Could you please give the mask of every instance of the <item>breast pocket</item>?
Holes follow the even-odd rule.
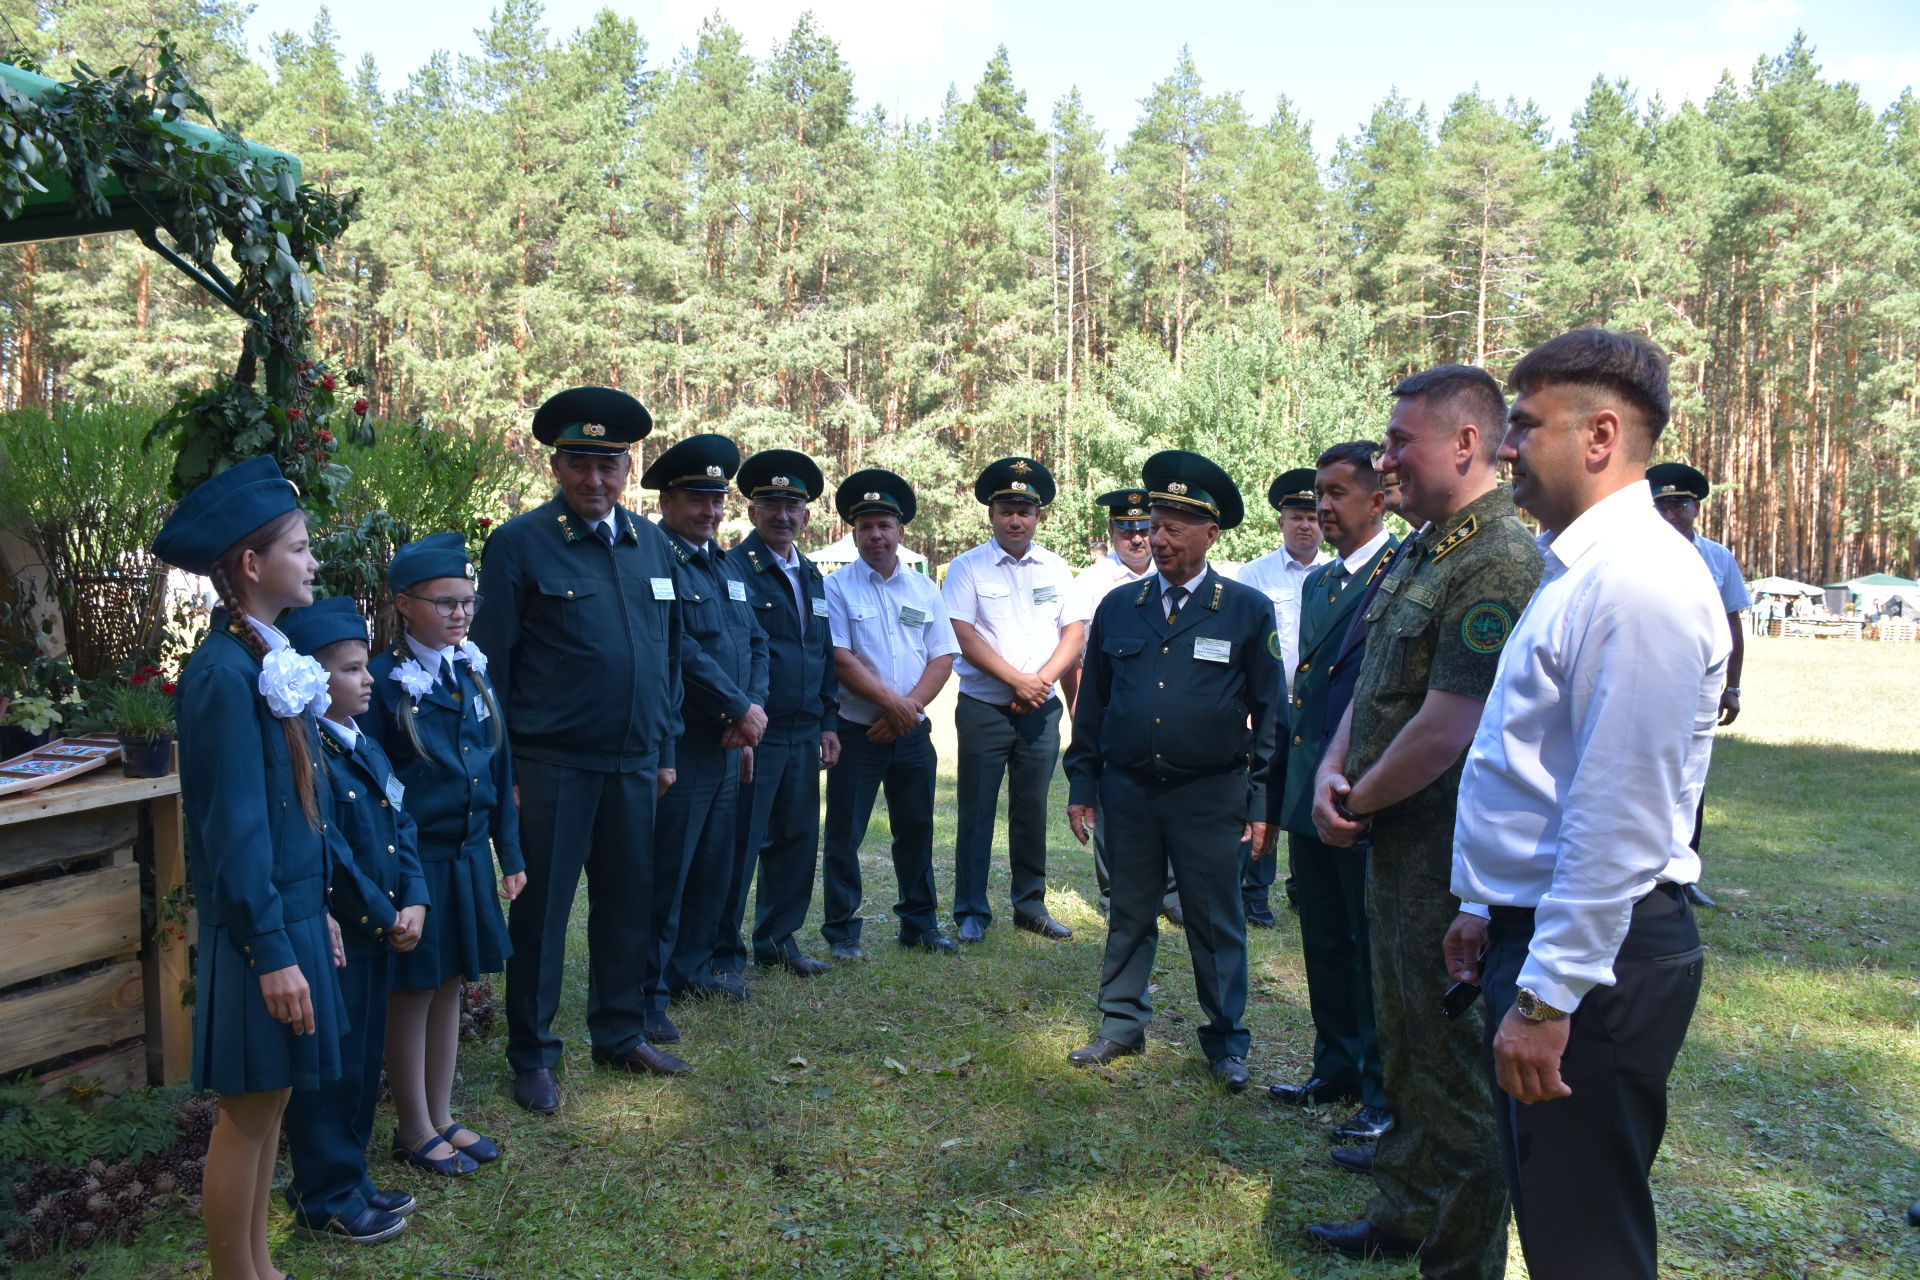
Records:
[[[1013,620],[1015,610],[1011,588],[1006,583],[981,583],[976,588],[977,604],[980,616],[990,622],[1003,624]]]
[[[1407,598],[1383,620],[1386,629],[1381,633],[1389,646],[1389,658],[1384,679],[1388,687],[1400,689],[1421,689],[1426,687],[1429,678],[1433,646],[1431,634],[1435,621],[1432,607]],[[1369,633],[1369,645],[1373,642],[1373,632]]]
[[[592,638],[591,616],[596,612],[597,597],[605,585],[600,579],[569,578],[543,578],[536,582],[537,599],[536,606],[540,614],[571,640],[584,641]]]

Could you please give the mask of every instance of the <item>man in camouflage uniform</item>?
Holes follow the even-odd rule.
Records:
[[[1482,1024],[1478,1006],[1451,1020],[1439,1011],[1449,980],[1434,958],[1459,907],[1450,887],[1455,800],[1462,768],[1506,638],[1538,583],[1543,562],[1505,487],[1497,484],[1495,455],[1505,432],[1505,403],[1493,378],[1478,368],[1442,365],[1400,383],[1380,465],[1401,478],[1404,517],[1424,530],[1409,542],[1367,609],[1368,639],[1353,704],[1329,742],[1315,785],[1314,822],[1326,844],[1348,846],[1370,833],[1372,849],[1367,901],[1378,1037],[1387,1094],[1394,1099],[1395,1125],[1379,1140],[1373,1164],[1376,1191],[1359,1222],[1310,1225],[1308,1234],[1334,1251],[1361,1258],[1421,1256],[1421,1274],[1434,1280],[1490,1280],[1505,1273],[1508,1202],[1481,1058]]]

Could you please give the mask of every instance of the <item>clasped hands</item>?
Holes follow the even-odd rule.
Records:
[[[890,743],[916,729],[925,713],[924,704],[911,696],[895,694],[879,706],[883,715],[867,730],[867,738],[876,743]]]

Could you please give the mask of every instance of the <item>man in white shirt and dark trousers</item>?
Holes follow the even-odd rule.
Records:
[[[950,562],[941,593],[962,654],[955,664],[960,683],[954,719],[959,744],[954,909],[960,943],[981,943],[992,918],[987,885],[1001,781],[1007,778],[1009,862],[1015,926],[1055,941],[1071,938],[1071,930],[1050,918],[1045,898],[1048,789],[1059,758],[1061,704],[1054,683],[1079,664],[1087,614],[1065,559],[1032,541],[1045,508],[1055,494],[1055,481],[1042,463],[1013,456],[989,464],[976,479],[975,496],[987,509],[994,537]]]
[[[903,478],[882,469],[867,469],[846,478],[836,490],[836,509],[850,526],[860,559],[826,578],[825,593],[839,689],[840,761],[828,775],[822,875],[823,935],[835,960],[860,960],[862,881],[858,857],[877,794],[885,787],[899,897],[900,945],[953,954],[958,946],[939,930],[937,894],[932,865],[933,813],[938,764],[925,711],[949,677],[958,647],[937,588],[924,576],[905,567],[897,555],[905,527],[918,507],[912,488]]]
[[[1460,782],[1452,887],[1463,903],[1486,905],[1492,924],[1466,905],[1445,939],[1445,965],[1455,979],[1485,984],[1494,1105],[1508,1184],[1529,1272],[1537,1280],[1654,1280],[1657,1236],[1648,1178],[1666,1123],[1666,1083],[1698,998],[1702,958],[1692,909],[1683,892],[1700,865],[1687,843],[1725,679],[1729,638],[1718,594],[1698,557],[1678,554],[1643,482],[1646,460],[1669,415],[1666,353],[1641,336],[1591,328],[1562,335],[1523,357],[1508,381],[1519,393],[1500,455],[1513,469],[1515,500],[1539,521],[1546,570],[1506,646]]]

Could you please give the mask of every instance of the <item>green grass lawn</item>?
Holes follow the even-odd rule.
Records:
[[[459,1116],[504,1142],[503,1163],[456,1182],[377,1164],[376,1177],[421,1198],[410,1232],[390,1245],[360,1251],[298,1243],[276,1213],[280,1264],[310,1277],[1131,1277],[1413,1276],[1413,1267],[1346,1263],[1308,1248],[1301,1224],[1357,1217],[1368,1186],[1326,1162],[1327,1132],[1345,1112],[1278,1110],[1258,1090],[1230,1099],[1211,1086],[1190,1032],[1198,1017],[1183,939],[1163,938],[1150,1051],[1100,1073],[1071,1070],[1063,1056],[1090,1036],[1102,940],[1091,857],[1070,839],[1058,781],[1051,906],[1077,937],[1054,945],[997,923],[985,944],[956,959],[902,952],[891,944],[892,875],[879,822],[865,852],[871,963],[810,981],[752,974],[753,1003],[677,1013],[694,1076],[665,1083],[594,1071],[583,1040],[584,928],[576,921],[560,1033],[570,1039],[564,1112],[548,1120],[513,1107],[499,1042],[466,1053]],[[1747,712],[1719,742],[1709,797],[1705,882],[1723,906],[1701,917],[1710,955],[1703,998],[1673,1084],[1673,1122],[1655,1175],[1667,1274],[1722,1277],[1910,1277],[1920,1273],[1920,1233],[1904,1225],[1906,1203],[1920,1193],[1920,902],[1914,832],[1920,824],[1920,647],[1795,640],[1752,643],[1744,678]],[[1296,932],[1288,918],[1251,941],[1252,1063],[1258,1085],[1303,1076],[1311,1040]],[[137,1246],[86,1252],[93,1278],[204,1275],[195,1220],[159,1220]],[[943,904],[951,887],[951,716],[937,709],[946,772],[937,855]],[[16,1270],[21,1277],[78,1275],[57,1258]]]

